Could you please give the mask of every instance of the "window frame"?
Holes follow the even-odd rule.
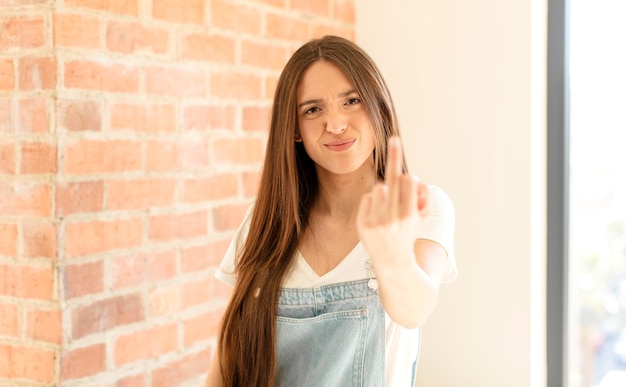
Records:
[[[546,330],[547,386],[568,386],[568,350],[567,346],[568,324],[568,293],[569,247],[569,69],[568,62],[569,26],[569,0],[548,0],[547,83],[547,221]]]

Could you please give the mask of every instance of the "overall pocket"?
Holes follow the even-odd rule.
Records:
[[[364,385],[364,362],[368,323],[368,309],[360,309],[327,313],[308,318],[277,317],[277,351],[278,355],[277,386],[289,387],[293,386],[304,387],[329,387],[336,386],[347,387]]]

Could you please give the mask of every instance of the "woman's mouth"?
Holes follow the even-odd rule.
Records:
[[[348,138],[350,139],[345,139],[333,141],[329,143],[324,144],[329,150],[337,152],[346,150],[348,149],[355,143],[356,139],[354,138]]]

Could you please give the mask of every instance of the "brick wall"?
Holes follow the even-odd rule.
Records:
[[[279,71],[292,51],[307,39],[329,33],[354,38],[354,0],[0,0],[0,386],[167,386],[200,384],[207,370],[225,300],[226,288],[211,278],[242,215],[254,197],[265,146],[268,111]]]

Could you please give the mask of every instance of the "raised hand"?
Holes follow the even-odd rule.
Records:
[[[376,184],[372,191],[362,197],[357,216],[357,229],[361,240],[369,254],[375,269],[390,265],[403,264],[408,259],[414,259],[413,249],[417,230],[422,218],[428,213],[428,188],[415,176],[402,174],[402,149],[400,139],[392,136],[389,140],[384,182]]]

